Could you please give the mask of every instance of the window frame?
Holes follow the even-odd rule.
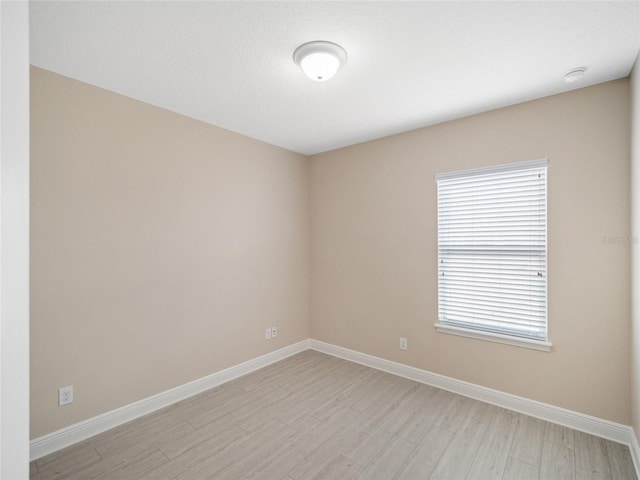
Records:
[[[456,335],[549,352],[553,344],[549,341],[548,304],[548,240],[547,235],[548,215],[547,208],[548,194],[547,189],[548,159],[543,159],[498,165],[436,174],[437,194],[438,236],[437,240],[438,274],[438,320],[434,325],[437,332]],[[478,323],[478,328],[474,328],[473,322],[465,323],[448,322],[441,317],[441,277],[440,266],[441,262],[444,258],[443,250],[447,247],[441,247],[440,233],[441,225],[441,203],[440,182],[443,181],[484,176],[534,169],[544,169],[544,234],[543,252],[544,272],[543,288],[544,298],[544,338],[535,338],[522,336],[522,332],[511,334],[507,331],[496,331],[489,327],[484,328]],[[486,252],[486,248],[476,248]],[[464,248],[474,250],[473,245],[469,248]]]

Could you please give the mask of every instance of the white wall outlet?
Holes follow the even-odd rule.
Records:
[[[277,326],[273,326],[271,329],[271,337],[273,338],[277,337],[278,333],[278,328]]]
[[[405,338],[400,338],[400,349],[403,350],[407,350],[407,339]]]
[[[63,406],[69,404],[73,402],[73,386],[68,386],[59,389],[59,406]]]
[[[272,335],[271,328],[267,328],[265,331],[265,339],[270,340]]]

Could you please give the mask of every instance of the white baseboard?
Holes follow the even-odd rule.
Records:
[[[237,378],[306,350],[311,349],[465,396],[620,443],[629,447],[636,472],[640,478],[640,446],[632,427],[488,388],[348,349],[312,339],[308,339],[297,343],[145,399],[73,425],[33,440],[30,444],[30,457],[32,461],[132,420]]]
[[[636,434],[632,429],[630,442],[629,447],[637,476],[640,478],[640,446],[638,442],[638,438]]]
[[[32,461],[132,420],[175,403],[286,358],[309,349],[309,340],[305,340],[215,373],[134,403],[111,411],[32,440],[30,444],[30,460]]]
[[[524,414],[610,440],[629,446],[636,470],[640,474],[640,448],[632,427],[551,405],[521,397],[412,367],[334,345],[315,340],[310,340],[310,348],[314,350],[416,381]]]

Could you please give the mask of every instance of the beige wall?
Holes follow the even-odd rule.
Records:
[[[632,191],[631,210],[631,218],[632,238],[634,239],[632,255],[632,324],[631,347],[631,387],[632,423],[636,436],[640,441],[640,249],[640,197],[640,56],[637,57],[631,76],[631,143],[632,147],[631,162],[631,187]]]
[[[36,68],[31,69],[31,434],[33,438],[212,373],[309,337],[309,297],[308,158]],[[75,403],[61,408],[57,407],[57,388],[74,385]],[[264,341],[264,329],[273,325],[279,326],[279,337]]]
[[[630,246],[629,132],[629,81],[616,81],[307,158],[80,82],[32,67],[31,156],[31,415],[32,439],[309,337],[624,424],[631,424],[630,357]],[[538,158],[549,158],[549,323],[553,352],[547,353],[436,333],[433,327],[437,313],[435,173]],[[57,388],[72,384],[76,391],[73,405],[57,407]],[[262,339],[265,327],[278,325],[279,338],[269,341]],[[398,350],[399,336],[409,338],[408,352]]]
[[[630,335],[629,156],[629,81],[624,79],[470,117],[311,157],[312,275],[311,334],[313,338],[466,381],[625,424],[630,424]],[[437,317],[436,232],[436,173],[541,158],[549,159],[548,200],[549,283],[548,300],[550,338],[555,348],[549,353],[437,333],[433,326]],[[402,352],[398,346],[400,336],[408,338],[408,351]]]

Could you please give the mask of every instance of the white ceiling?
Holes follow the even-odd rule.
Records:
[[[312,154],[520,102],[627,76],[640,49],[640,0],[626,1],[534,1],[314,2],[300,1],[278,2],[194,2],[34,1],[30,6],[31,64],[303,154]],[[307,79],[291,58],[298,45],[314,40],[327,40],[340,44],[348,52],[348,61],[332,80],[318,83]],[[583,80],[570,86],[562,81],[565,72],[579,66],[589,67]]]

